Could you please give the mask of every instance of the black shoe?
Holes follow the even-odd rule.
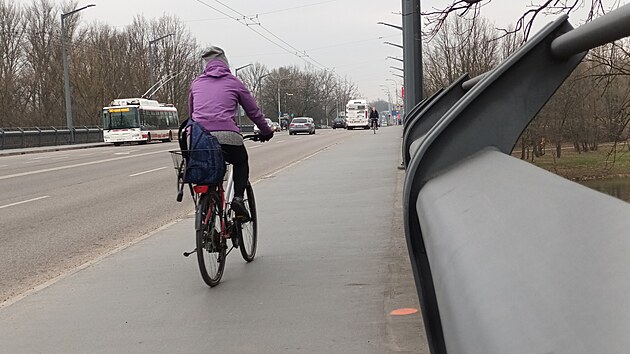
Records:
[[[232,209],[235,213],[236,217],[242,221],[247,221],[251,218],[248,212],[244,202],[243,197],[234,197],[231,203],[231,207]]]

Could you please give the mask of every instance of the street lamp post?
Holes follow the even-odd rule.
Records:
[[[403,17],[403,44],[404,48],[403,53],[403,60],[405,93],[403,101],[405,113],[409,112],[412,108],[422,100],[423,92],[422,47],[421,39],[422,35],[421,30],[421,1],[406,0],[402,0],[402,14],[410,14]]]
[[[381,85],[379,86],[385,90],[384,92],[387,93],[388,97],[388,106],[389,114],[391,114],[392,109],[391,105],[392,99],[391,101],[391,96],[390,91],[388,86],[384,85]]]
[[[384,25],[398,29],[402,31],[403,29],[403,27],[387,23],[383,22],[377,22],[377,24],[381,24]]]
[[[254,64],[250,63],[239,67],[235,69],[235,75],[238,79],[238,71],[245,68],[250,66]],[[238,125],[240,129],[241,123],[241,109],[240,104],[237,108],[238,114]]]
[[[398,82],[396,80],[388,78],[386,80],[394,82],[395,88],[395,93],[394,97],[395,99],[395,103],[398,108],[399,105],[399,101],[398,99],[399,95],[398,86]]]
[[[153,78],[155,62],[154,54],[152,48],[153,44],[157,42],[166,38],[174,35],[174,33],[170,33],[170,34],[165,35],[155,39],[149,41],[149,58],[150,62],[149,75],[149,86],[154,85],[153,80],[154,82],[154,76]]]
[[[69,131],[70,144],[74,144],[75,141],[74,136],[72,112],[71,101],[70,87],[69,74],[69,67],[68,63],[66,43],[65,20],[68,17],[80,11],[90,7],[97,6],[94,4],[90,4],[81,8],[65,13],[61,13],[61,30],[62,56],[64,75],[64,93],[65,97],[66,113],[67,127]]]
[[[404,46],[393,43],[385,41],[385,42],[382,43],[397,47],[401,49],[403,49],[403,47]]]
[[[404,69],[399,68],[397,67],[391,66],[389,67],[403,72],[404,72]]]
[[[289,92],[285,93],[285,108],[288,107],[288,98],[289,96],[293,96],[293,93],[287,93]]]
[[[262,79],[272,74],[270,72],[259,77],[257,81],[256,92],[257,90],[257,101],[260,100],[261,91],[262,87]]]
[[[404,62],[403,59],[398,58],[390,56],[389,56],[385,59],[391,59],[396,60],[400,62]]]
[[[284,77],[286,78],[281,78],[278,80],[277,87],[277,94],[278,112],[278,120],[280,124],[281,122],[281,114],[280,95],[280,83],[284,80],[289,78]]]

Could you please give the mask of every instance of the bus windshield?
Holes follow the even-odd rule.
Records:
[[[140,128],[137,112],[137,108],[133,107],[124,107],[120,108],[109,108],[103,110],[103,114],[104,130],[123,129]]]

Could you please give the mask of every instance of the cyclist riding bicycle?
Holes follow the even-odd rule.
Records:
[[[243,198],[249,177],[248,154],[235,119],[239,103],[243,108],[246,114],[260,130],[259,136],[261,143],[270,140],[274,135],[273,131],[267,124],[264,116],[250,92],[241,81],[230,72],[229,64],[224,52],[220,47],[212,46],[202,56],[204,71],[192,82],[189,95],[189,108],[190,116],[206,130],[212,133],[220,143],[225,161],[233,165],[234,195],[231,206],[237,217],[248,219],[249,217]]]
[[[372,107],[371,106],[369,115],[371,127],[375,127],[373,126],[376,125],[376,129],[378,129],[378,122],[379,116],[378,112],[375,107]]]

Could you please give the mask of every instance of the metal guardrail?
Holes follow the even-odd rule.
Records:
[[[626,5],[574,31],[565,15],[548,25],[498,67],[480,77],[469,80],[463,76],[416,111],[404,136],[407,171],[403,199],[405,231],[430,349],[434,353],[518,353],[549,352],[562,353],[625,352],[630,346],[629,300],[626,295],[630,288],[630,205],[547,172],[509,155],[523,130],[592,47],[630,35],[630,5]],[[584,205],[585,200],[591,209],[587,211],[574,205]]]
[[[54,127],[41,127],[21,128],[0,128],[0,150],[15,149],[33,147],[53,146],[70,144],[70,131],[65,127],[60,128]],[[74,127],[75,144],[103,142],[103,127],[95,126]],[[242,132],[246,133],[254,131],[254,125],[250,124],[245,124],[240,126]]]
[[[51,127],[36,127],[32,128],[0,128],[0,150],[34,147],[64,145],[70,144],[70,130],[65,127],[61,128]],[[74,127],[75,143],[91,143],[103,141],[103,132],[102,127],[90,126],[85,126],[81,127]]]

